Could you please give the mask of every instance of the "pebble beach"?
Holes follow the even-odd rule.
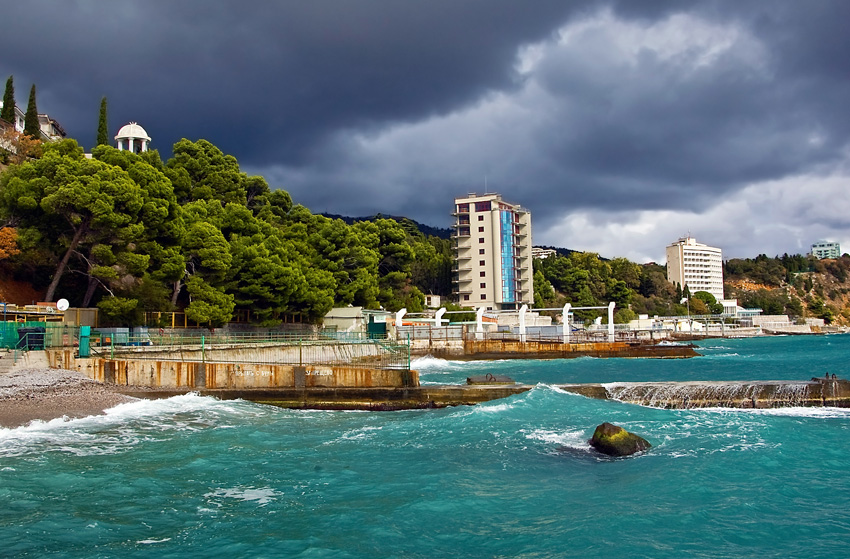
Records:
[[[52,419],[64,417],[75,418],[99,414],[109,408],[135,399],[119,393],[113,388],[94,381],[75,371],[44,368],[18,369],[0,374],[0,428],[12,428],[28,424],[34,420],[48,421]]]

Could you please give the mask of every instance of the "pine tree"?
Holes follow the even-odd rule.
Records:
[[[31,88],[27,109],[25,115],[25,123],[24,134],[31,136],[36,139],[40,138],[40,127],[38,117],[38,112],[36,104],[36,86],[33,84]]]
[[[109,145],[107,118],[107,100],[104,96],[101,101],[98,128],[96,145]]]
[[[10,75],[6,83],[3,99],[3,107],[1,112],[0,110],[0,118],[10,123],[14,124],[15,114],[15,100],[13,80],[13,76]]]

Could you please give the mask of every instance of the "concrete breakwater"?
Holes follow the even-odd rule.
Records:
[[[635,342],[606,342],[568,343],[540,341],[525,341],[490,339],[479,340],[467,339],[459,340],[433,341],[427,344],[412,345],[411,353],[418,355],[429,355],[439,358],[458,360],[521,359],[556,359],[586,357],[609,358],[687,358],[699,356],[691,344],[666,344]]]
[[[143,356],[139,353],[113,359],[76,357],[72,350],[47,352],[50,366],[77,370],[93,380],[117,386],[120,393],[139,398],[164,398],[192,392],[224,399],[240,399],[294,409],[367,410],[375,411],[438,408],[459,405],[472,405],[529,391],[532,386],[516,385],[434,385],[420,386],[417,372],[407,369],[381,369],[358,366],[301,365],[283,365],[256,363],[221,363],[194,361],[169,360],[165,354]]]
[[[850,380],[814,378],[810,381],[710,381],[585,384],[561,385],[559,389],[597,399],[606,399],[647,406],[671,409],[685,409],[719,407],[759,409],[782,407],[850,407]]]
[[[147,389],[140,387],[129,386],[118,389],[121,394],[141,398],[165,398],[192,392],[221,399],[239,399],[292,409],[391,411],[413,409],[431,409],[462,405],[471,405],[507,397],[531,390],[531,386],[523,385],[499,386],[431,385],[400,388],[387,387],[365,388],[332,388],[320,387],[300,389],[296,388],[252,389],[200,389],[192,390],[187,388]]]

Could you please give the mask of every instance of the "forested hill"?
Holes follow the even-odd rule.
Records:
[[[813,317],[843,325],[850,325],[850,257],[846,254],[839,258],[819,260],[811,256],[785,255],[772,258],[762,254],[753,259],[731,259],[724,264],[726,297],[737,298],[742,306],[760,308],[767,314],[786,314],[797,317]]]
[[[535,308],[561,307],[568,302],[576,306],[597,306],[613,301],[617,304],[616,322],[626,322],[642,314],[665,316],[714,314],[722,312],[722,306],[707,292],[688,293],[666,281],[666,267],[655,264],[638,265],[623,258],[604,259],[593,253],[572,252],[534,261],[534,286]],[[786,314],[794,318],[822,318],[828,323],[850,325],[850,255],[833,260],[819,260],[809,256],[787,255],[771,258],[764,255],[751,259],[731,259],[724,264],[725,297],[738,299],[739,305],[748,308],[761,308],[766,315]],[[594,311],[582,311],[576,314],[580,319],[589,319],[599,314]],[[682,304],[683,296],[688,297],[688,305]]]
[[[372,216],[364,217],[352,217],[328,213],[322,213],[319,215],[333,219],[339,219],[350,225],[356,222],[373,222],[382,219],[391,219],[397,222],[407,230],[416,230],[427,236],[432,236],[447,240],[451,238],[452,229],[448,228],[439,228],[420,223],[412,219],[402,216],[395,216],[378,213]]]

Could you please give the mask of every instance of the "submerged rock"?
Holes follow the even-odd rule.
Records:
[[[626,456],[649,449],[652,445],[647,441],[641,437],[627,431],[621,427],[606,422],[596,427],[593,435],[589,442],[590,445],[598,451],[610,456]]]

